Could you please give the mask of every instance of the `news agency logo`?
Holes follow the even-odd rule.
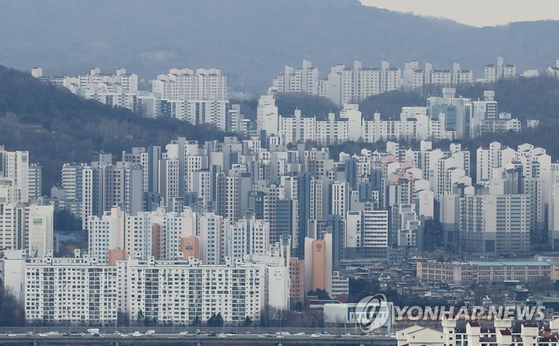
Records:
[[[356,306],[355,313],[357,321],[361,330],[366,333],[370,333],[377,329],[381,328],[383,326],[388,322],[391,311],[390,311],[387,299],[384,294],[376,294],[374,295],[365,297],[358,302]]]
[[[521,321],[542,321],[546,315],[546,311],[545,306],[531,306],[515,305],[507,306],[501,305],[471,306],[467,305],[459,306],[396,306],[389,302],[384,294],[376,294],[374,295],[365,297],[356,304],[354,317],[361,330],[366,333],[370,333],[390,323],[402,321],[441,321],[444,319],[473,321],[478,319],[495,320],[502,320],[509,319]]]

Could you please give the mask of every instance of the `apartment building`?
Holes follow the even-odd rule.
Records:
[[[403,88],[407,90],[412,90],[420,88],[426,85],[450,86],[454,86],[462,84],[470,84],[474,82],[473,78],[473,74],[471,70],[462,70],[459,63],[454,63],[452,70],[434,70],[432,64],[427,62],[424,69],[419,69],[419,61],[413,59],[412,61],[405,63],[402,80]]]
[[[410,345],[417,346],[427,344],[438,346],[448,345],[453,346],[463,346],[467,345],[476,346],[502,346],[509,345],[518,346],[525,345],[534,346],[538,345],[545,346],[551,346],[559,341],[559,321],[556,317],[548,322],[536,321],[516,316],[512,318],[496,318],[491,321],[483,321],[483,316],[478,320],[460,321],[455,318],[445,318],[441,320],[442,331],[418,325],[414,325],[397,331],[396,336],[398,346]]]
[[[30,184],[29,180],[30,176],[29,168],[30,164],[28,151],[9,151],[5,149],[3,145],[0,145],[0,178],[7,183],[4,184],[6,189],[11,186],[9,197],[5,202],[12,203],[27,203],[29,200],[30,192]],[[36,194],[37,184],[36,180],[32,182],[32,195]],[[6,191],[3,196],[8,197],[8,192]]]
[[[401,89],[401,70],[398,68],[391,68],[387,61],[383,61],[380,68],[363,68],[361,61],[355,61],[352,67],[346,67],[343,65],[337,65],[332,67],[327,79],[321,80],[320,85],[319,95],[328,98],[337,105],[342,105],[348,103],[357,103],[368,97],[390,91]]]
[[[259,321],[262,309],[269,304],[277,308],[287,308],[289,303],[289,275],[286,267],[272,267],[264,264],[227,260],[225,265],[206,265],[193,258],[184,261],[148,261],[130,260],[120,264],[126,267],[126,289],[128,293],[125,304],[128,313],[132,320],[141,312],[146,318],[155,319],[160,322],[190,323],[197,318],[205,322],[214,314],[221,313],[225,322],[242,323],[247,316],[254,321]]]
[[[311,61],[304,59],[301,67],[294,68],[291,66],[285,66],[284,72],[279,74],[273,81],[272,86],[269,91],[273,92],[288,93],[304,93],[312,95],[318,95],[319,91],[319,73],[317,68],[313,66]]]
[[[257,322],[265,305],[284,310],[289,307],[289,272],[283,261],[271,258],[255,258],[244,261],[227,259],[224,265],[205,265],[193,258],[183,261],[157,261],[152,258],[145,260],[132,259],[119,261],[115,267],[101,264],[94,258],[80,255],[78,250],[75,258],[54,258],[50,255],[40,258],[27,258],[24,254],[18,257],[13,256],[5,260],[9,268],[22,267],[21,271],[9,271],[7,285],[13,288],[18,296],[22,294],[25,300],[26,320],[31,321],[41,321],[47,323],[84,323],[108,325],[116,325],[118,314],[125,313],[131,321],[137,321],[139,316],[162,323],[191,324],[196,318],[206,322],[213,314],[221,313],[225,322],[242,323],[247,316]]]
[[[219,101],[227,100],[227,80],[226,76],[222,74],[220,70],[214,68],[206,69],[200,68],[195,71],[188,68],[180,69],[174,68],[169,70],[169,74],[162,74],[158,75],[157,79],[152,81],[152,92],[157,95],[160,99],[167,100],[193,100],[200,101],[204,100]]]
[[[487,283],[519,282],[534,283],[544,280],[550,280],[554,266],[546,262],[530,261],[532,262],[517,262],[511,261],[507,262],[475,261],[469,262],[447,262],[441,263],[417,262],[417,278],[423,281],[436,281],[459,285],[468,285],[476,283]]]
[[[516,78],[516,66],[513,64],[505,64],[503,57],[498,57],[497,64],[489,64],[485,66],[484,75],[484,83],[493,83],[501,79],[511,79]]]
[[[21,259],[24,263],[25,271],[20,275],[23,275],[26,319],[28,322],[39,321],[50,323],[68,322],[74,323],[109,324],[116,325],[118,311],[118,292],[119,275],[117,267],[102,265],[92,258],[54,258],[47,256],[42,258]]]

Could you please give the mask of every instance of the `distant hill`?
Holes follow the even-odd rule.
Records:
[[[382,60],[388,60],[392,65],[402,68],[405,61],[415,59],[431,62],[436,69],[451,68],[453,62],[460,62],[463,68],[473,69],[480,78],[484,64],[496,62],[497,56],[503,56],[506,62],[516,63],[519,71],[547,68],[559,57],[559,21],[525,22],[496,27],[476,28],[450,21],[398,13],[361,5],[358,0],[87,0],[79,1],[65,0],[21,1],[0,0],[0,38],[0,64],[25,70],[37,65],[44,67],[47,74],[70,74],[88,71],[93,65],[109,71],[123,66],[148,81],[172,67],[218,67],[228,74],[231,89],[247,92],[263,92],[286,64],[298,66],[304,58],[312,60],[326,76],[330,66],[337,63],[351,64],[357,58],[366,66],[379,66]]]
[[[44,85],[29,74],[0,66],[0,144],[4,144],[8,150],[29,150],[32,162],[40,163],[43,167],[43,192],[47,193],[53,185],[59,182],[62,165],[67,162],[89,162],[96,158],[98,151],[112,153],[119,159],[123,150],[130,150],[133,146],[164,145],[180,136],[200,140],[223,139],[224,133],[212,127],[202,126],[193,126],[185,122],[172,119],[152,119],[142,118],[126,109],[108,107],[96,101],[82,99],[65,89]]]

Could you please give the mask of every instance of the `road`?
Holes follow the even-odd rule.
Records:
[[[316,334],[294,335],[258,334],[227,334],[223,333],[201,334],[154,334],[150,335],[135,333],[137,334],[104,334],[96,335],[86,334],[82,335],[78,334],[65,335],[61,334],[0,334],[0,345],[32,345],[36,346],[45,345],[119,345],[190,345],[195,346],[225,344],[230,345],[302,345],[359,345],[396,346],[396,341],[393,337],[365,335],[353,335],[349,334],[343,335]]]

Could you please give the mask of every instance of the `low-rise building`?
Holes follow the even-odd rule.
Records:
[[[473,261],[471,262],[453,262],[439,263],[417,262],[417,278],[423,281],[439,281],[454,284],[468,285],[474,283],[496,283],[511,282],[534,283],[551,279],[553,266],[546,262],[531,261],[527,262],[493,262]]]

